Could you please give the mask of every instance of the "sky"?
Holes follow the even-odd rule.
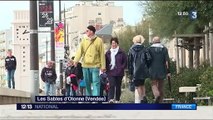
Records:
[[[13,11],[18,10],[29,10],[29,1],[0,1],[0,16],[1,16],[0,20],[1,24],[0,26],[0,30],[9,29],[11,26],[11,22],[12,24],[14,14]],[[116,6],[123,6],[123,18],[125,23],[129,25],[134,25],[140,21],[141,20],[142,12],[141,8],[138,5],[138,1],[114,1]],[[62,1],[61,6],[62,4],[61,8],[63,11],[64,5],[66,5],[65,8],[68,8],[73,6],[79,1],[71,1],[65,0],[67,1]],[[55,16],[58,16],[58,1],[55,1],[54,4]]]

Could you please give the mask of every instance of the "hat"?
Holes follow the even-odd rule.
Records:
[[[94,26],[90,25],[86,28],[88,29],[92,31],[93,31],[94,34],[96,30]]]

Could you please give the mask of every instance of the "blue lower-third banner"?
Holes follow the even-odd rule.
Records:
[[[58,103],[57,104],[53,103],[17,103],[17,110],[197,110],[197,105],[195,104],[97,104],[82,104]]]

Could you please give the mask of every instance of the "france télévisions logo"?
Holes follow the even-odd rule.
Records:
[[[198,15],[197,17],[197,11],[195,10],[191,10],[189,13],[190,20],[191,19],[193,20],[197,19]]]

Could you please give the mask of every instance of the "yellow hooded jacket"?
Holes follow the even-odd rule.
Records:
[[[79,47],[75,56],[74,62],[79,62],[82,57],[82,67],[89,68],[98,68],[105,69],[105,54],[104,45],[102,39],[98,37],[97,37],[93,40],[95,40],[91,45],[89,44],[93,41],[87,38],[83,38],[81,42]],[[87,52],[86,50],[87,48]]]

